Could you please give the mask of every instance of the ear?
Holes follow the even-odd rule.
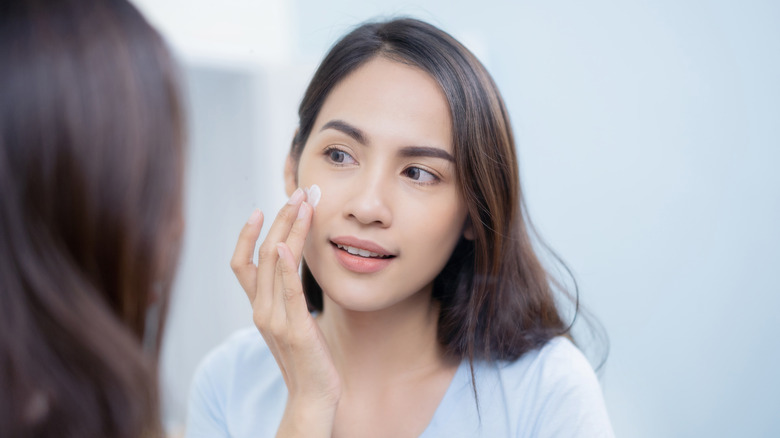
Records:
[[[291,156],[293,155],[288,155],[285,164],[284,172],[285,188],[286,193],[289,198],[298,186],[297,181],[297,161]]]
[[[463,236],[465,239],[473,241],[475,237],[474,232],[473,224],[471,220],[470,216],[467,216],[464,226],[463,232]]]

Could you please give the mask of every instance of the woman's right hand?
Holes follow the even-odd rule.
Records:
[[[323,335],[307,307],[298,270],[306,237],[311,223],[313,208],[303,200],[307,196],[299,187],[278,214],[259,250],[258,266],[253,263],[253,253],[263,222],[263,214],[257,209],[241,231],[231,263],[231,267],[247,295],[253,308],[253,320],[276,360],[288,389],[288,402],[277,436],[330,436],[336,409],[341,393],[341,382]]]

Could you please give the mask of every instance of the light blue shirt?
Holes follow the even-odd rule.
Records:
[[[569,340],[560,337],[552,340],[540,349],[527,353],[514,362],[474,362],[479,408],[477,413],[468,360],[462,362],[434,415],[421,437],[483,437],[488,438],[511,437],[613,437],[600,386],[588,361]],[[274,437],[283,414],[287,397],[286,386],[273,356],[257,330],[252,327],[235,333],[206,357],[197,370],[190,395],[186,436],[190,438],[213,438],[226,437],[243,438]]]

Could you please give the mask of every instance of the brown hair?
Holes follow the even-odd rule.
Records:
[[[569,295],[542,265],[537,256],[521,188],[514,139],[506,108],[494,82],[482,64],[463,46],[448,34],[427,23],[407,18],[361,25],[335,44],[319,66],[299,106],[299,128],[292,142],[291,155],[296,161],[300,156],[322,105],[333,87],[361,65],[378,56],[415,66],[430,74],[438,83],[446,96],[451,112],[454,153],[460,194],[465,201],[474,234],[473,241],[461,239],[444,269],[435,279],[433,297],[441,302],[437,337],[447,352],[458,358],[497,360],[514,360],[558,335],[568,335],[571,325],[564,322],[555,300],[555,288]],[[304,262],[303,269],[304,290],[311,310],[323,310],[322,291]],[[575,315],[579,307],[575,283],[574,303]]]
[[[162,39],[131,4],[121,0],[8,0],[0,8],[0,206],[0,431],[13,437],[137,437],[162,435],[157,388],[156,359],[164,318],[147,322],[146,313],[152,306],[164,316],[178,256],[182,230],[183,126],[175,69]],[[143,352],[143,336],[155,338],[151,354]]]

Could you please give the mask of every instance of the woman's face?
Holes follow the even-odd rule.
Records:
[[[378,57],[351,73],[334,88],[324,102],[298,163],[298,186],[307,187],[317,183],[322,193],[304,249],[304,256],[311,271],[326,295],[343,308],[358,311],[372,311],[391,307],[421,293],[430,294],[435,276],[443,269],[464,229],[466,210],[457,190],[452,144],[451,123],[447,101],[435,80],[417,68]],[[288,173],[288,182],[295,179]]]

